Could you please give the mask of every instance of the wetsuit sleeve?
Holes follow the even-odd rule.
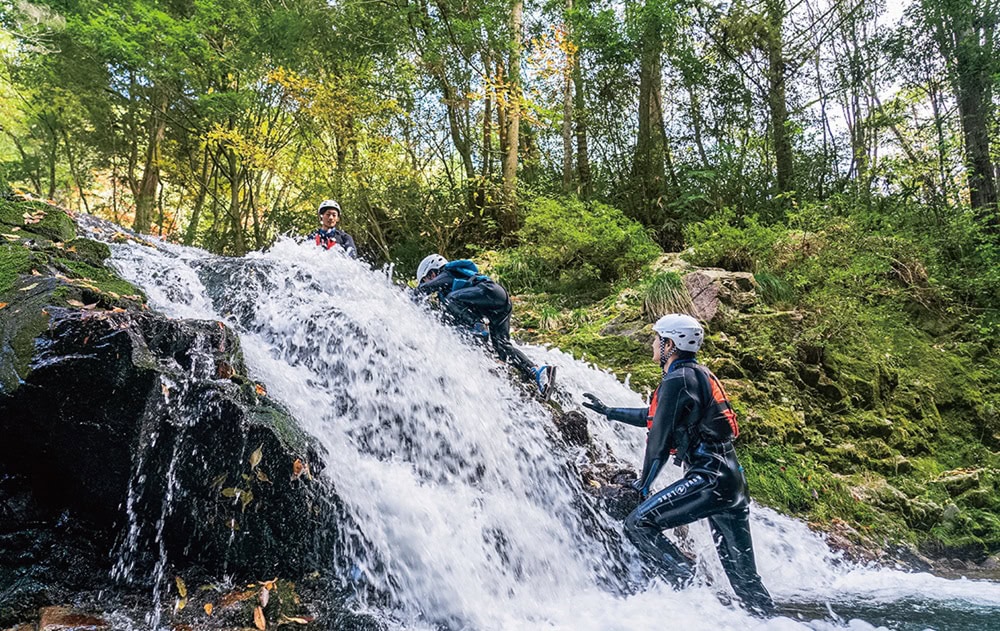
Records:
[[[442,272],[437,277],[430,281],[418,285],[417,290],[423,293],[430,294],[437,292],[441,292],[448,293],[454,280],[450,273]]]
[[[616,421],[639,427],[645,427],[647,424],[648,408],[613,408],[607,408],[606,417],[610,420]]]
[[[342,232],[343,241],[342,246],[346,251],[348,255],[352,258],[357,258],[357,252],[356,248],[355,243],[352,236],[344,232]]]
[[[669,376],[661,381],[657,394],[658,404],[647,439],[643,470],[639,478],[642,483],[642,488],[647,492],[663,465],[667,462],[672,446],[671,441],[676,425],[684,416],[686,409],[691,405],[691,399],[686,387],[686,381],[679,371],[675,376]]]

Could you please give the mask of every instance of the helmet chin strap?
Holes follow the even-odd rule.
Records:
[[[660,337],[660,344],[659,348],[660,352],[660,363],[661,369],[666,366],[669,360],[677,350],[676,344],[672,346],[672,348],[668,354],[666,351],[667,338]]]

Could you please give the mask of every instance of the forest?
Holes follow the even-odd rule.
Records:
[[[427,253],[474,258],[520,297],[514,319],[528,337],[579,352],[644,386],[657,382],[643,343],[609,330],[623,296],[641,314],[677,305],[678,275],[649,267],[665,253],[678,252],[691,264],[751,273],[762,304],[753,317],[723,326],[739,348],[714,337],[708,351],[732,363],[729,378],[756,381],[758,388],[735,393],[754,448],[746,464],[752,489],[767,504],[820,521],[843,518],[859,528],[981,556],[1000,550],[998,457],[1000,404],[995,340],[1000,332],[1000,142],[994,90],[1000,78],[997,0],[551,0],[0,0],[0,189],[112,220],[135,231],[234,257],[316,228],[319,201],[336,198],[362,258],[408,279]],[[958,500],[934,480],[982,464],[976,496]],[[905,498],[886,492],[871,502],[895,517],[864,512],[874,488],[868,474],[884,476]],[[767,379],[782,370],[830,395],[820,404],[814,391]],[[953,499],[965,513],[942,519]]]

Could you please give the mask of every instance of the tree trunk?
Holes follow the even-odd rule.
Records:
[[[519,134],[521,99],[520,70],[521,57],[523,0],[514,0],[510,21],[511,36],[508,69],[506,153],[504,157],[504,176],[502,188],[504,200],[507,206],[512,208],[515,202],[517,179],[518,152],[520,139]]]
[[[574,113],[576,144],[577,188],[578,195],[583,199],[589,199],[592,194],[592,186],[587,135],[587,120],[583,78],[580,64],[579,55],[574,57],[573,68],[574,96]]]
[[[638,185],[634,202],[638,217],[644,224],[659,231],[663,224],[660,214],[666,189],[665,164],[665,135],[661,102],[662,78],[662,52],[663,48],[662,33],[659,17],[652,14],[651,7],[642,7],[644,25],[640,55],[639,99],[638,104],[638,134],[632,173]]]
[[[767,0],[767,46],[768,64],[767,75],[769,87],[768,101],[771,121],[771,132],[774,149],[777,181],[777,193],[782,194],[792,193],[795,189],[791,134],[786,97],[786,64],[783,54],[783,45],[782,26],[785,13],[785,0]]]
[[[191,217],[186,230],[184,238],[184,244],[189,246],[195,243],[200,216],[207,194],[209,177],[210,149],[206,146],[204,152],[203,161],[200,178],[198,183],[199,187]]]
[[[233,255],[240,256],[247,253],[242,222],[240,198],[241,180],[241,171],[238,158],[234,149],[228,148],[226,153],[230,185],[230,204],[228,213],[230,218],[230,223],[233,234]]]
[[[562,140],[563,145],[562,170],[563,190],[568,193],[572,191],[573,184],[573,71],[576,56],[569,45],[570,39],[569,23],[567,19],[564,23],[564,35],[567,41],[563,51],[566,56],[566,64],[562,69],[563,88],[562,93],[563,101]],[[572,10],[572,0],[566,0],[566,9],[567,13]]]
[[[160,148],[165,134],[166,122],[165,116],[167,105],[166,93],[161,89],[154,89],[151,112],[148,128],[149,133],[143,175],[135,195],[135,204],[136,208],[133,228],[136,232],[145,233],[150,232],[159,184]]]
[[[940,53],[946,62],[956,98],[963,135],[970,202],[983,224],[994,234],[1000,233],[1000,219],[997,212],[996,172],[992,162],[989,132],[993,117],[992,78],[997,68],[993,56],[997,14],[992,2],[976,2],[972,0],[958,0],[946,3],[923,0],[922,4],[933,29]]]

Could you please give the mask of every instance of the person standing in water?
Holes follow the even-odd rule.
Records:
[[[318,207],[320,227],[308,235],[307,239],[315,240],[316,245],[329,250],[339,245],[352,259],[357,257],[356,247],[353,239],[350,235],[336,227],[341,217],[341,208],[338,202],[334,200],[324,200]]]
[[[510,318],[512,311],[512,303],[505,288],[480,272],[474,262],[467,260],[450,261],[438,254],[430,254],[422,260],[416,273],[417,291],[424,294],[437,293],[445,310],[457,323],[467,326],[474,334],[484,338],[489,337],[500,359],[513,365],[535,382],[541,395],[547,399],[550,395],[554,384],[556,371],[555,367],[545,365],[536,367],[526,355],[514,346],[510,338]],[[483,322],[484,317],[489,323],[488,331]]]
[[[649,408],[613,408],[605,405],[592,393],[584,393],[584,406],[612,420],[648,429],[643,471],[634,484],[643,501],[625,520],[625,533],[638,549],[655,563],[676,587],[687,586],[694,577],[694,564],[664,535],[665,531],[707,517],[722,565],[737,596],[751,611],[766,615],[774,611],[774,604],[757,571],[749,526],[749,498],[747,484],[732,443],[739,433],[736,417],[724,389],[715,375],[696,361],[696,354],[703,342],[704,332],[699,322],[689,315],[669,314],[654,323],[653,360],[659,362],[664,374]],[[675,463],[686,468],[681,479],[650,497],[650,487],[672,454]]]

